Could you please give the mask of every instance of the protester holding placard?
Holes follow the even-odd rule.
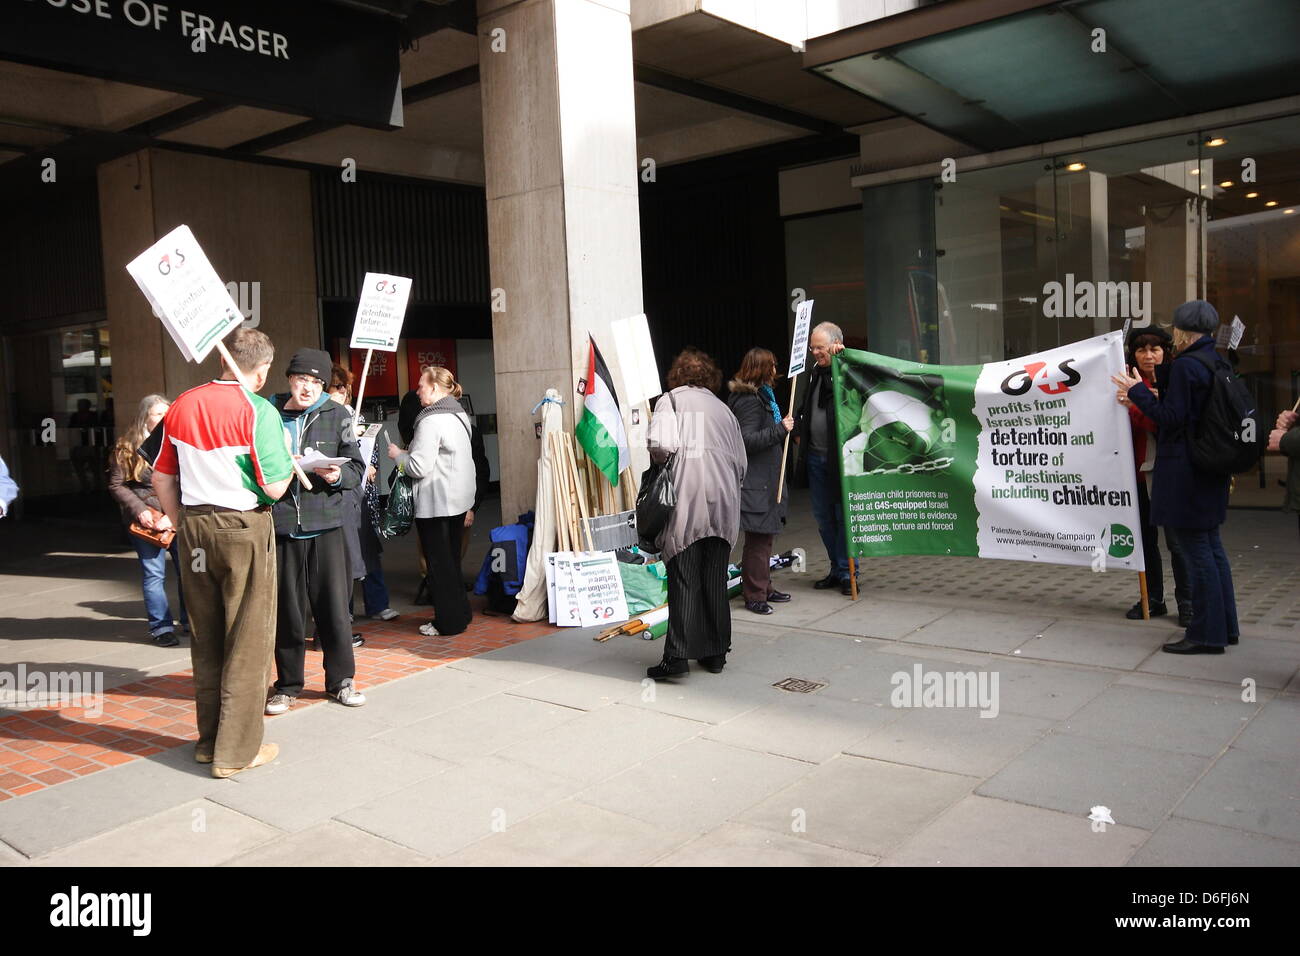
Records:
[[[1285,514],[1300,514],[1300,417],[1295,410],[1284,410],[1278,414],[1274,429],[1270,433],[1267,447],[1269,451],[1278,452],[1288,457],[1288,473],[1286,483],[1286,493],[1282,509]]]
[[[283,495],[292,479],[292,463],[276,410],[253,392],[264,387],[275,351],[268,337],[258,330],[239,328],[225,345],[235,369],[222,358],[222,379],[191,389],[177,398],[142,450],[154,471],[152,481],[165,514],[178,529],[181,572],[191,623],[191,653],[198,733],[195,761],[213,764],[212,775],[221,779],[276,759],[278,746],[263,743],[263,707],[276,621],[276,560],[271,504]]]
[[[1147,476],[1153,473],[1155,463],[1157,425],[1124,395],[1121,399],[1129,411],[1137,476],[1137,497],[1141,524],[1144,562],[1148,585],[1148,607],[1151,618],[1166,615],[1168,610],[1164,597],[1163,565],[1159,548],[1159,528],[1151,520]],[[1126,359],[1158,399],[1160,389],[1167,382],[1172,353],[1172,338],[1162,327],[1153,325],[1132,329],[1128,338]],[[1190,576],[1176,537],[1166,533],[1165,537],[1173,568],[1179,627],[1186,627],[1191,623],[1192,611]],[[1127,619],[1143,620],[1143,607],[1140,599],[1126,613]]]
[[[745,355],[737,375],[729,384],[728,404],[738,423],[747,455],[747,467],[740,500],[740,530],[746,532],[741,564],[744,597],[747,610],[764,615],[774,613],[769,602],[788,602],[790,595],[771,588],[770,561],[775,537],[785,523],[786,504],[776,500],[783,440],[793,427],[793,417],[782,417],[772,386],[777,377],[776,357],[768,349],[752,348]]]
[[[173,529],[152,486],[152,469],[137,452],[165,415],[170,404],[164,395],[152,394],[142,398],[136,418],[123,435],[117,439],[110,455],[108,490],[120,509],[122,520],[129,530],[133,524],[145,532],[165,532]],[[179,581],[179,560],[174,536],[168,547],[161,547],[135,534],[130,534],[131,541],[137,553],[142,573],[143,594],[151,641],[162,648],[179,646],[176,628],[165,587],[167,558],[169,551]],[[188,627],[183,590],[178,586],[179,623],[183,629]]]
[[[466,514],[475,501],[475,477],[469,418],[457,400],[463,392],[448,369],[430,366],[422,373],[417,391],[423,409],[415,418],[413,439],[407,452],[390,441],[388,452],[402,474],[414,479],[415,521],[428,571],[428,587],[435,609],[434,619],[419,628],[425,636],[448,636],[464,632],[473,617],[460,573],[460,549]]]
[[[814,362],[799,410],[794,417],[794,433],[800,446],[798,471],[809,487],[814,517],[830,563],[828,575],[813,584],[818,590],[839,587],[846,596],[852,591],[848,561],[841,484],[841,458],[837,440],[831,361],[833,356],[844,349],[843,334],[838,325],[823,321],[814,328],[809,341]]]
[[[1204,300],[1191,300],[1175,309],[1173,346],[1177,355],[1170,372],[1168,385],[1158,400],[1139,376],[1125,374],[1112,376],[1121,393],[1157,424],[1159,429],[1151,504],[1151,522],[1166,528],[1167,537],[1177,540],[1187,559],[1192,581],[1193,618],[1181,640],[1163,645],[1163,651],[1178,654],[1223,654],[1225,646],[1237,643],[1239,632],[1231,570],[1218,533],[1225,519],[1230,478],[1198,469],[1191,460],[1188,435],[1195,435],[1211,392],[1213,373],[1201,357],[1216,365],[1213,334],[1219,321],[1216,309]]]
[[[662,663],[647,670],[647,676],[655,680],[689,674],[689,660],[693,659],[715,674],[722,670],[731,647],[731,618],[727,592],[728,560],[739,531],[741,491],[747,466],[744,442],[735,416],[715,395],[722,376],[710,356],[690,347],[676,357],[666,380],[671,391],[658,400],[648,432],[650,458],[663,465],[672,455],[672,480],[677,502],[656,544],[667,566],[669,620]]]
[[[331,400],[324,390],[331,373],[332,360],[324,350],[305,348],[293,354],[287,369],[290,391],[273,396],[295,456],[304,457],[310,450],[330,461],[311,469],[311,489],[295,486],[274,507],[277,559],[279,570],[279,600],[275,652],[277,678],[265,708],[267,715],[284,714],[303,691],[308,611],[315,622],[324,662],[326,693],[344,706],[364,706],[366,697],[356,689],[349,597],[352,589],[344,526],[347,519],[347,493],[361,484],[364,468],[350,415],[345,407]]]

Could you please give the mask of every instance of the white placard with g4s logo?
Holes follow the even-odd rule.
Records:
[[[370,349],[393,352],[397,350],[411,287],[411,279],[403,277],[376,273],[366,273],[356,315],[350,349]]]
[[[130,262],[126,268],[187,360],[201,363],[224,336],[245,320],[240,310],[207,258],[188,226],[181,224]]]

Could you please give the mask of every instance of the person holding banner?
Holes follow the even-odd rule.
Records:
[[[1148,584],[1148,608],[1151,617],[1167,615],[1158,525],[1151,522],[1147,476],[1153,472],[1156,456],[1157,425],[1124,395],[1120,399],[1129,411],[1137,476],[1137,498],[1142,531],[1144,563]],[[1159,397],[1160,389],[1167,381],[1172,351],[1172,338],[1162,327],[1152,325],[1131,330],[1129,335],[1126,357],[1153,394]],[[1188,627],[1192,618],[1191,585],[1185,561],[1175,536],[1166,533],[1165,537],[1173,569],[1179,627]],[[1129,620],[1144,619],[1141,599],[1125,613]]]
[[[728,404],[738,423],[747,455],[747,466],[741,491],[740,529],[746,533],[741,562],[745,609],[765,616],[774,612],[770,604],[790,601],[790,595],[771,588],[770,561],[774,540],[786,521],[786,503],[776,501],[783,440],[793,427],[793,418],[781,416],[772,385],[778,377],[775,356],[767,349],[751,348],[744,357],[735,378],[728,383]]]
[[[658,400],[648,431],[648,446],[651,458],[661,464],[673,456],[672,474],[677,503],[656,544],[668,571],[668,625],[662,662],[646,671],[654,681],[689,674],[689,660],[696,660],[713,674],[722,671],[731,645],[731,616],[727,593],[728,559],[739,531],[741,492],[747,466],[744,443],[735,415],[715,396],[722,376],[713,361],[699,349],[687,348],[675,358],[666,380],[671,391]]]
[[[1230,478],[1203,472],[1193,465],[1187,446],[1187,434],[1194,434],[1212,388],[1212,371],[1193,354],[1198,352],[1214,358],[1214,332],[1220,322],[1216,309],[1204,300],[1191,300],[1175,309],[1173,344],[1177,356],[1170,371],[1168,386],[1158,400],[1139,376],[1127,372],[1111,377],[1125,397],[1158,425],[1158,438],[1151,503],[1151,523],[1164,527],[1186,556],[1192,581],[1193,618],[1181,640],[1163,645],[1164,652],[1179,654],[1223,654],[1226,646],[1238,643],[1239,632],[1231,570],[1218,531],[1225,520]]]
[[[415,521],[428,571],[428,586],[435,609],[435,618],[419,628],[424,636],[448,636],[462,633],[470,624],[472,613],[461,576],[460,549],[466,514],[474,503],[476,487],[469,418],[457,400],[463,392],[448,369],[432,365],[423,371],[417,392],[423,410],[415,417],[413,438],[408,451],[390,442],[388,452],[402,474],[414,479]]]
[[[815,362],[797,414],[794,418],[794,433],[800,448],[798,471],[809,487],[814,516],[830,563],[829,574],[813,584],[818,590],[839,587],[845,596],[852,593],[846,545],[846,530],[841,491],[841,456],[837,445],[831,362],[833,356],[844,349],[843,334],[838,326],[830,322],[821,322],[815,327],[809,338],[810,350]]]
[[[325,688],[330,697],[349,708],[365,705],[366,697],[355,688],[355,662],[348,599],[352,590],[345,529],[348,492],[361,484],[364,469],[350,414],[324,392],[331,373],[331,358],[321,349],[303,348],[294,353],[286,370],[291,391],[272,397],[296,456],[305,457],[311,450],[329,462],[310,468],[312,474],[310,490],[295,485],[274,507],[277,561],[279,570],[279,605],[275,651],[277,677],[264,712],[272,716],[287,712],[303,691],[308,611],[318,628],[318,644],[324,656]]]
[[[191,623],[191,652],[198,735],[194,759],[212,764],[212,775],[222,779],[275,760],[279,747],[263,743],[263,706],[275,633],[277,568],[271,504],[283,496],[293,478],[293,466],[276,409],[241,384],[241,379],[257,391],[264,387],[275,352],[269,337],[256,329],[237,328],[225,344],[231,362],[222,357],[222,378],[189,390],[178,397],[140,451],[153,469],[152,481],[164,513],[179,530],[180,571]]]
[[[1289,459],[1285,498],[1282,508],[1283,512],[1289,514],[1300,514],[1300,417],[1295,410],[1283,410],[1277,417],[1274,428],[1270,433],[1267,450],[1283,454]]]

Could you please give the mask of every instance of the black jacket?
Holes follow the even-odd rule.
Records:
[[[822,367],[813,364],[806,379],[794,418],[794,427],[792,435],[799,438],[797,458],[795,468],[795,477],[800,487],[808,487],[807,456],[811,448],[811,422],[814,406],[813,397],[822,376],[831,375],[831,366]],[[825,402],[824,413],[827,420],[828,449],[827,454],[827,485],[835,489],[833,500],[839,500],[841,458],[836,437],[834,395]]]
[[[789,493],[788,485],[779,505],[776,501],[782,455],[786,433],[785,428],[773,419],[770,407],[752,384],[733,379],[728,385],[729,393],[728,404],[738,422],[747,454],[748,464],[741,490],[740,530],[760,534],[779,534],[784,522]]]
[[[313,472],[308,472],[312,486],[310,491],[303,488],[295,476],[288,491],[272,508],[276,535],[307,534],[342,527],[345,523],[345,492],[361,484],[365,468],[347,409],[324,394],[309,410],[285,413],[284,405],[289,397],[288,392],[272,396],[271,403],[281,412],[282,418],[297,416],[301,419],[300,437],[294,450],[295,454],[310,446],[326,457],[346,457],[351,459],[340,466],[341,478],[339,485],[331,486]]]

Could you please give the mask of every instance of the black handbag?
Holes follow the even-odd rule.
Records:
[[[674,481],[674,465],[677,452],[671,452],[663,463],[651,463],[642,476],[640,488],[636,503],[636,519],[638,535],[645,541],[655,542],[668,525],[676,506],[677,498]],[[670,391],[668,395],[675,417],[676,411],[675,401]]]

